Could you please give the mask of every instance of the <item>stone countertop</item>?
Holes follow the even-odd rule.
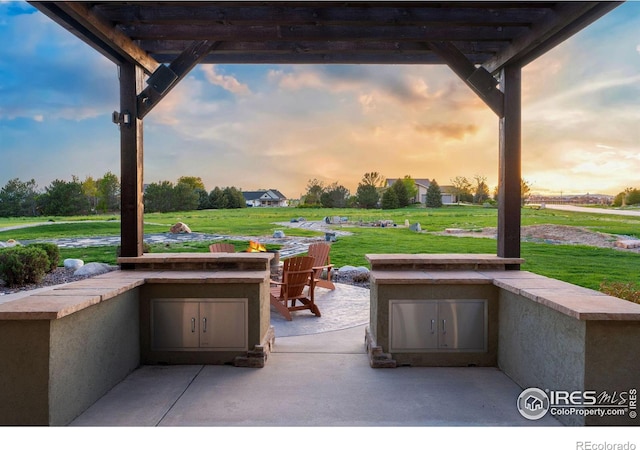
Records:
[[[449,270],[456,270],[457,266],[461,270],[466,270],[471,267],[480,267],[486,269],[493,267],[497,269],[503,269],[507,265],[519,265],[524,263],[524,259],[518,258],[504,258],[491,254],[368,254],[364,256],[370,263],[373,270],[377,268],[382,268],[386,270],[392,270],[396,268],[400,270],[413,267],[417,268],[424,267],[445,267]]]
[[[236,262],[242,262],[254,260],[257,261],[269,261],[274,257],[273,253],[267,252],[241,253],[243,252],[233,253],[206,253],[202,252],[198,253],[150,253],[135,257],[118,257],[118,264],[135,264],[158,263],[198,263],[206,261]]]
[[[598,291],[578,286],[565,282],[524,271],[484,273],[495,278],[493,282],[497,287],[521,296],[579,320],[630,321],[640,321],[640,305],[626,300],[604,294]]]
[[[402,263],[407,262],[429,262],[450,263],[476,261],[500,264],[515,264],[525,262],[520,258],[504,258],[491,254],[368,254],[364,256],[370,261],[374,262],[398,262]]]
[[[137,270],[135,271],[115,271],[87,279],[36,291],[32,293],[25,292],[24,296],[0,304],[0,320],[53,320],[61,318],[115,297],[130,290],[134,289],[146,283],[157,284],[162,283],[185,284],[199,283],[203,284],[242,283],[259,283],[268,282],[269,271],[164,271],[160,270],[152,271]]]

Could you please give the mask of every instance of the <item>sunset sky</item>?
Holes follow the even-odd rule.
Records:
[[[485,176],[491,189],[497,184],[498,119],[446,66],[300,65],[199,65],[144,120],[145,159],[144,182],[176,181],[179,176],[201,176],[207,188],[234,186],[246,191],[274,187],[292,199],[304,194],[308,179],[316,178],[327,184],[338,182],[354,192],[363,173],[376,171],[391,179],[406,176],[434,179],[443,186],[456,176]],[[614,195],[627,187],[640,187],[640,2],[627,2],[528,66],[523,70],[523,176],[538,194],[600,193]],[[10,179],[35,180],[41,190],[56,179],[71,180],[71,176],[100,178],[107,170],[119,175],[119,132],[110,115],[119,108],[117,66],[26,3],[0,1],[0,140],[0,188]]]

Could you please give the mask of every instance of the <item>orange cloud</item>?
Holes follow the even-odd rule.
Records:
[[[417,124],[413,127],[418,133],[443,137],[446,139],[463,140],[468,135],[472,135],[476,134],[478,130],[478,126],[474,124],[446,123],[442,123],[438,124]]]

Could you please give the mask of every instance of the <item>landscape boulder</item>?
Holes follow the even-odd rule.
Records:
[[[637,239],[629,239],[625,240],[619,240],[615,242],[614,247],[627,249],[638,248],[640,247],[640,239],[636,240]]]
[[[285,237],[285,233],[281,230],[275,230],[273,234],[273,238],[283,238]]]
[[[181,222],[179,222],[175,224],[170,228],[170,232],[174,234],[189,233],[191,233],[191,230],[188,225],[185,224]]]
[[[103,263],[91,262],[93,263],[88,263],[79,268],[74,272],[74,276],[91,276],[103,274],[109,272],[114,269],[110,265]]]
[[[77,270],[78,269],[84,265],[84,261],[80,259],[79,259],[67,258],[69,259],[65,259],[63,263],[65,268]]]
[[[421,231],[421,227],[420,223],[417,223],[410,225],[409,229],[412,231],[419,232]]]
[[[14,247],[18,245],[20,245],[20,243],[13,239],[10,239],[5,242],[0,242],[0,248],[3,248]]]

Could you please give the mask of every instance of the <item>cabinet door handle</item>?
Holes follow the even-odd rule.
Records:
[[[194,333],[195,333],[196,329],[195,331],[196,325],[196,320],[194,316],[192,319],[191,317],[191,332]]]
[[[203,332],[206,332],[207,330],[207,318],[205,318],[207,317],[203,318]]]
[[[434,330],[435,322],[436,322],[435,319],[431,319],[431,334],[435,334],[435,328]]]
[[[443,319],[442,322],[443,334],[446,334],[446,319]]]

